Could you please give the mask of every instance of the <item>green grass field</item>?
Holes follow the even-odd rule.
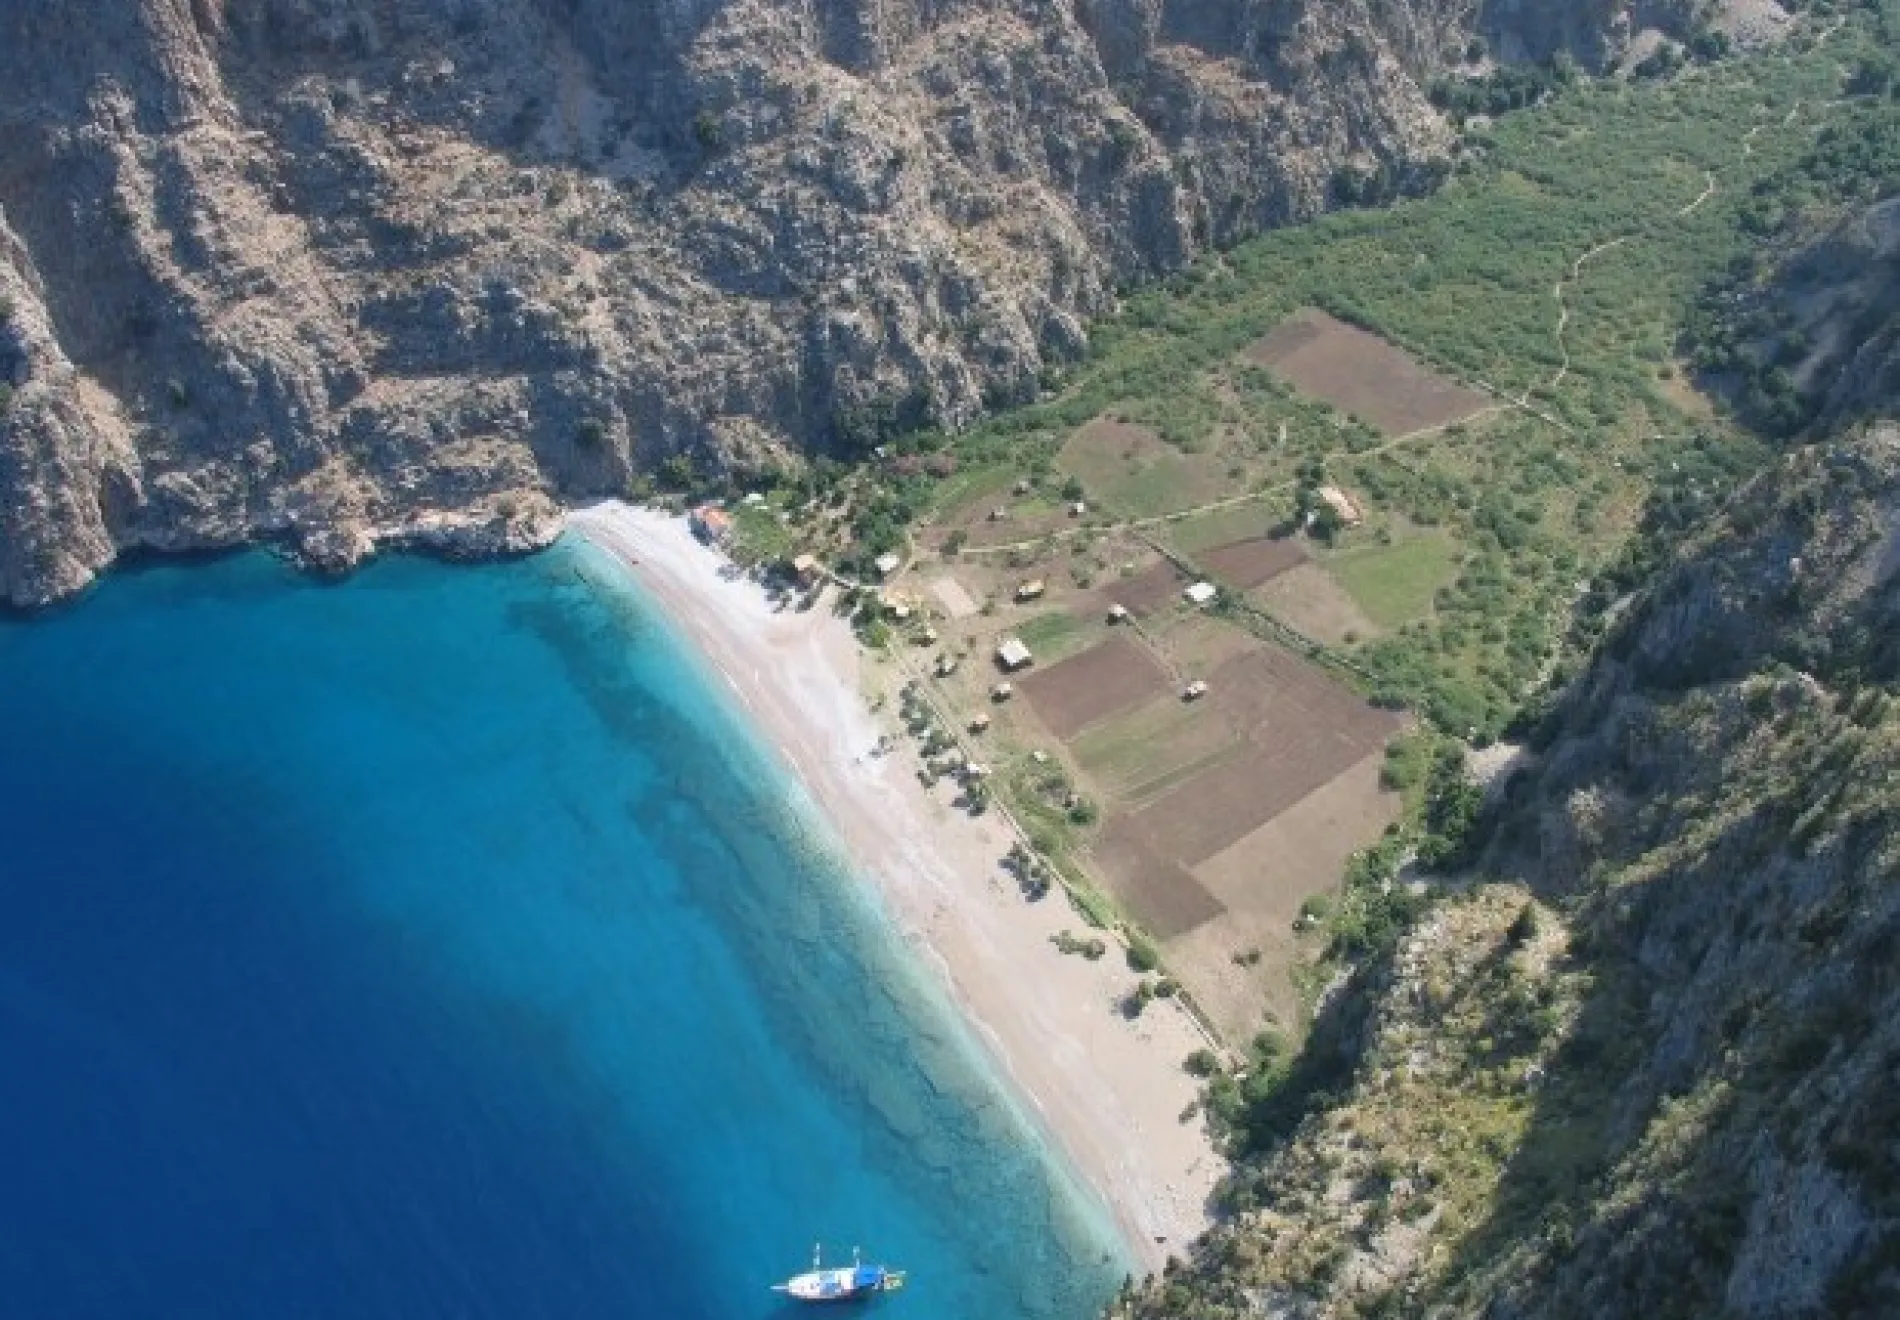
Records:
[[[1455,542],[1443,535],[1424,535],[1397,541],[1389,545],[1371,544],[1350,548],[1324,558],[1325,567],[1336,577],[1368,617],[1384,629],[1394,629],[1425,616],[1432,609],[1434,593],[1455,579],[1460,552]]]
[[[1065,611],[1053,610],[1027,619],[1013,630],[1014,634],[1034,653],[1039,661],[1046,662],[1079,649],[1085,638],[1086,626],[1082,620]]]

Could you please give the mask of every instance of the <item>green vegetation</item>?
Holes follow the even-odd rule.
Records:
[[[1459,554],[1456,543],[1442,534],[1408,538],[1389,544],[1356,545],[1328,558],[1325,563],[1369,618],[1384,628],[1396,628],[1429,614],[1436,593],[1456,577]]]
[[[1685,336],[1698,372],[1734,397],[1743,418],[1765,434],[1791,436],[1812,421],[1820,392],[1803,392],[1794,375],[1812,349],[1780,294],[1781,268],[1804,246],[1814,241],[1852,206],[1865,205],[1890,192],[1900,177],[1900,106],[1890,72],[1897,59],[1883,49],[1864,59],[1849,88],[1873,83],[1879,89],[1838,108],[1806,152],[1756,183],[1738,218],[1758,245],[1734,259],[1726,275],[1701,297]],[[1831,374],[1823,371],[1815,383],[1824,386]],[[1860,343],[1865,334],[1849,333],[1849,342]]]
[[[955,453],[955,475],[897,482],[905,509],[945,511],[957,500],[1022,477],[1060,483],[1060,451],[1078,426],[1107,413],[1152,425],[1177,447],[1164,464],[1137,465],[1123,491],[1092,481],[1089,494],[1123,515],[1162,514],[1185,464],[1207,467],[1221,496],[1258,491],[1261,509],[1286,506],[1316,468],[1372,507],[1441,536],[1427,561],[1342,541],[1341,580],[1388,631],[1345,647],[1343,657],[1374,700],[1415,709],[1442,729],[1482,741],[1500,736],[1581,637],[1569,627],[1579,588],[1617,569],[1631,532],[1705,509],[1773,453],[1751,432],[1684,412],[1663,380],[1699,293],[1722,279],[1747,251],[1758,186],[1806,159],[1862,178],[1879,159],[1847,152],[1861,104],[1835,108],[1843,67],[1870,49],[1852,24],[1818,52],[1727,59],[1677,81],[1557,86],[1538,108],[1468,131],[1457,169],[1435,195],[1271,233],[1129,299],[1122,314],[1097,328],[1091,353],[1052,399],[1001,414],[955,440],[928,431],[892,438],[895,451]],[[1516,402],[1439,434],[1396,444],[1290,390],[1237,354],[1298,308],[1312,304],[1377,332],[1455,378]]]
[[[1481,76],[1444,78],[1432,87],[1430,97],[1433,103],[1459,123],[1474,115],[1497,116],[1539,104],[1550,95],[1574,84],[1577,79],[1576,66],[1567,56],[1560,56],[1546,63],[1535,65],[1502,65]]]
[[[1015,635],[1040,659],[1054,658],[1068,649],[1080,638],[1084,630],[1083,621],[1067,611],[1054,610],[1031,617],[1014,628]]]

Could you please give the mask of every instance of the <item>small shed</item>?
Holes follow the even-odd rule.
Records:
[[[801,586],[807,588],[815,586],[822,578],[822,572],[819,562],[815,556],[809,553],[803,553],[794,558],[791,565],[794,576]]]
[[[1199,699],[1208,692],[1208,684],[1203,680],[1196,679],[1188,683],[1181,694],[1184,701],[1193,701]]]
[[[1203,580],[1194,583],[1185,589],[1184,596],[1190,602],[1198,606],[1204,606],[1212,602],[1217,594],[1217,587],[1211,582]]]
[[[939,656],[935,665],[935,673],[940,677],[946,677],[954,673],[960,663],[956,656],[946,653]]]
[[[1110,624],[1124,623],[1129,617],[1129,612],[1126,607],[1120,604],[1111,604],[1107,614],[1107,619]]]
[[[896,553],[888,552],[877,557],[874,561],[874,569],[880,577],[886,577],[897,570],[903,560]]]
[[[1025,495],[1029,493],[1032,488],[1032,482],[1027,478],[1022,478],[1017,480],[1014,486],[1014,492],[1019,495]]]
[[[1071,517],[1079,517],[1083,515],[1087,512],[1087,504],[1083,501],[1074,501],[1069,505],[1068,512]]]
[[[1018,638],[1011,636],[1002,640],[997,647],[995,655],[998,664],[1006,671],[1016,671],[1032,663],[1033,657],[1028,647]]]
[[[988,519],[993,522],[999,522],[1007,519],[1009,511],[1006,507],[999,506],[991,509],[988,515]]]
[[[999,703],[1009,700],[1013,695],[1013,685],[1007,680],[994,685],[990,692],[991,701]]]
[[[978,712],[969,720],[968,727],[972,733],[981,733],[987,730],[991,723],[991,716],[986,712]]]
[[[1016,587],[1014,595],[1017,602],[1021,602],[1039,599],[1046,592],[1046,582],[1039,578],[1023,582]]]

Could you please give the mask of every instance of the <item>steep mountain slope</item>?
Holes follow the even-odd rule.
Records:
[[[1083,318],[1108,306],[1119,280],[1181,266],[1195,251],[1323,208],[1343,173],[1361,196],[1422,183],[1441,167],[1450,138],[1420,91],[1477,26],[1532,53],[1599,36],[1615,6],[1457,0],[1087,0],[445,0],[106,0],[78,24],[56,6],[6,5],[0,17],[0,280],[0,354],[13,396],[0,425],[0,594],[25,604],[75,591],[122,546],[191,547],[273,536],[317,564],[346,565],[387,539],[481,551],[543,540],[556,497],[612,490],[672,453],[704,463],[770,463],[810,446],[863,445],[909,421],[964,422],[983,406],[1033,394],[1042,368],[1081,351]]]
[[[1387,963],[1367,968],[1328,1005],[1296,1077],[1338,1078],[1335,1087],[1275,1101],[1303,1116],[1274,1153],[1237,1174],[1231,1198],[1241,1212],[1182,1270],[1124,1305],[1124,1316],[1876,1316],[1900,1309],[1900,665],[1900,428],[1884,425],[1803,451],[1752,482],[1627,611],[1537,736],[1538,760],[1511,782],[1477,872],[1493,881],[1445,896]]]

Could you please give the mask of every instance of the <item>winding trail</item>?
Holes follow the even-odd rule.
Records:
[[[1259,489],[1162,514],[1122,520],[1107,524],[1091,524],[1059,529],[1021,540],[984,546],[963,546],[959,556],[968,557],[1031,549],[1093,533],[1135,532],[1258,501],[1296,488],[1299,483],[1296,477]],[[1399,447],[1481,418],[1521,406],[1508,398],[1501,403],[1484,408],[1453,421],[1418,429],[1387,440],[1369,449],[1354,452],[1351,456],[1360,459],[1383,456]],[[1486,390],[1497,396],[1497,390]]]
[[[1500,402],[1460,420],[1407,433],[1353,456],[1357,458],[1379,457],[1401,446],[1441,432],[1455,425],[1510,409],[1522,411],[1568,434],[1575,434],[1572,426],[1532,402],[1533,393],[1553,391],[1567,379],[1572,362],[1565,336],[1573,316],[1565,292],[1581,280],[1585,266],[1602,255],[1647,236],[1641,231],[1622,234],[1599,242],[1571,262],[1567,274],[1552,286],[1552,297],[1558,308],[1553,334],[1561,363],[1549,382],[1528,385],[1516,395],[1475,376],[1468,382]],[[1146,529],[1262,500],[1297,487],[1295,478],[1256,490],[1159,515],[1054,530],[1035,537],[978,547],[965,546],[958,552],[965,556],[981,556],[1025,550],[1086,535],[1120,532],[1140,533]],[[1675,219],[1690,219],[1720,190],[1716,171],[1705,168],[1703,190],[1672,213]],[[1752,157],[1754,139],[1769,125],[1758,122],[1740,140],[1738,161]],[[1847,23],[1841,17],[1813,37],[1816,45],[1824,44]],[[1794,124],[1805,102],[1797,98],[1780,120],[1780,128]],[[906,569],[918,553],[912,544]]]
[[[1554,331],[1554,338],[1561,359],[1558,371],[1542,388],[1553,391],[1567,376],[1572,364],[1564,335],[1572,315],[1564,296],[1565,287],[1576,284],[1580,280],[1583,266],[1598,256],[1632,241],[1634,235],[1624,235],[1601,242],[1578,257],[1571,264],[1568,276],[1553,285],[1552,294],[1558,308],[1558,317]],[[1528,406],[1531,394],[1536,385],[1528,386],[1517,401],[1520,406]],[[1712,174],[1705,195],[1690,206],[1698,205],[1715,188]]]

